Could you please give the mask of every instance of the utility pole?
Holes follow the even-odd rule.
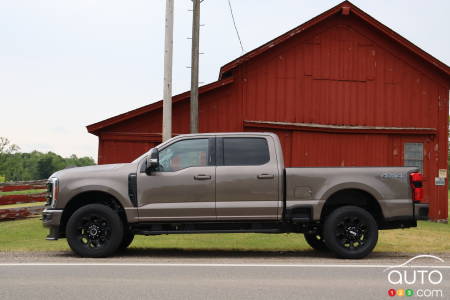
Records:
[[[174,12],[174,0],[166,0],[165,34],[164,66],[163,109],[162,136],[162,141],[164,142],[172,137],[172,69],[173,47],[173,34]]]
[[[193,4],[193,14],[192,37],[192,47],[191,70],[191,88],[190,111],[190,129],[191,133],[198,133],[199,128],[198,105],[198,92],[199,70],[199,38],[200,16],[200,0],[192,0]]]

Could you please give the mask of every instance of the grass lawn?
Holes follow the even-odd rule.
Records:
[[[300,234],[174,234],[148,237],[142,236],[137,236],[132,244],[131,248],[145,249],[149,250],[156,249],[212,250],[221,250],[230,251],[234,250],[245,251],[301,251],[310,249]],[[435,253],[450,252],[450,225],[430,222],[419,222],[419,227],[410,229],[381,231],[379,241],[375,251],[380,252],[402,252],[425,253]],[[23,220],[0,222],[0,251],[52,251],[69,250],[66,240],[50,241],[44,240],[48,230],[44,229],[39,218],[32,218]]]

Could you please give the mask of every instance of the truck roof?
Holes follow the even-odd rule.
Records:
[[[214,132],[210,133],[205,133],[185,134],[181,134],[174,137],[180,137],[193,136],[191,137],[200,136],[223,136],[234,135],[232,136],[240,135],[244,136],[253,135],[265,135],[276,136],[276,134],[269,132]]]

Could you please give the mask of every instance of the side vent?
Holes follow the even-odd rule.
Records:
[[[128,175],[128,192],[130,200],[134,207],[137,207],[138,202],[137,195],[137,175],[136,173],[132,173]]]

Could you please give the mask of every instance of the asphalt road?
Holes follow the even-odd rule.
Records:
[[[263,256],[251,257],[206,257],[202,256],[178,257],[147,257],[127,256],[104,260],[89,260],[76,258],[65,254],[55,255],[56,259],[44,259],[0,253],[0,299],[395,299],[388,296],[388,289],[410,288],[416,292],[415,296],[402,298],[448,299],[450,295],[450,264],[428,259],[421,260],[419,265],[428,267],[403,268],[398,270],[410,272],[414,270],[438,270],[442,275],[442,282],[436,285],[428,283],[422,285],[418,279],[414,285],[394,285],[389,283],[387,267],[404,263],[406,259],[402,257],[379,257],[358,261],[337,260],[332,258]],[[419,297],[416,293],[420,290],[441,291],[437,297]],[[433,281],[438,281],[440,277],[435,274],[431,277]]]

